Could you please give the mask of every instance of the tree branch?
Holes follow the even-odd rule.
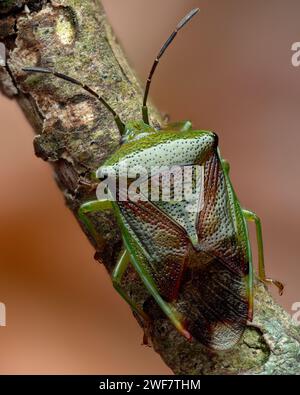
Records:
[[[6,44],[8,65],[7,69],[0,68],[0,80],[2,93],[17,100],[36,133],[34,144],[36,155],[50,162],[54,168],[56,179],[70,209],[77,215],[77,210],[81,203],[95,198],[95,186],[90,174],[119,146],[120,135],[111,116],[103,106],[77,88],[45,75],[28,75],[21,71],[21,67],[38,65],[55,69],[79,79],[101,93],[124,120],[141,119],[141,89],[134,73],[130,68],[112,32],[99,1],[76,0],[36,1],[7,0],[0,3],[0,40]],[[174,372],[184,374],[300,374],[300,332],[291,319],[274,301],[261,283],[255,285],[254,323],[249,324],[240,343],[230,351],[217,353],[208,350],[194,339],[190,344],[178,334],[149,297],[135,271],[128,269],[122,285],[138,304],[146,307],[154,321],[144,329],[155,349]],[[97,258],[111,272],[121,248],[121,238],[114,218],[109,213],[93,215],[93,221],[103,239],[97,247],[87,231],[83,229],[97,250]],[[157,125],[162,122],[159,113],[151,107],[151,122]]]

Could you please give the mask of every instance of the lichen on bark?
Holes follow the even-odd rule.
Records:
[[[21,71],[22,67],[37,65],[54,68],[62,73],[66,73],[86,83],[104,96],[124,121],[141,118],[141,88],[134,72],[130,67],[114,35],[99,1],[58,0],[54,1],[8,1],[0,3],[0,41],[5,43],[7,50],[7,68],[0,69],[0,85],[3,93],[17,100],[35,131],[34,147],[37,156],[52,163],[58,185],[65,197],[67,204],[76,216],[81,203],[95,197],[95,189],[92,174],[100,165],[119,146],[120,136],[111,116],[102,105],[76,87],[46,75],[28,75]],[[190,344],[175,331],[173,327],[152,302],[135,272],[129,268],[122,284],[138,304],[145,305],[155,320],[145,329],[155,350],[160,354],[168,366],[177,374],[300,374],[300,332],[291,319],[273,300],[263,285],[257,281],[255,288],[254,320],[247,328],[240,343],[228,352],[212,352],[194,340]],[[97,246],[86,229],[82,228],[95,246],[97,259],[111,272],[121,248],[121,239],[115,220],[109,213],[93,215],[93,221],[102,237],[102,242]],[[156,126],[162,122],[159,112],[151,106],[151,120]]]

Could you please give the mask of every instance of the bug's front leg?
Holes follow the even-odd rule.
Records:
[[[269,283],[273,284],[278,288],[280,296],[281,295],[282,295],[284,287],[282,283],[280,281],[271,279],[266,277],[264,258],[263,244],[262,231],[261,221],[259,217],[253,212],[244,209],[243,212],[245,218],[249,221],[255,222],[256,228],[256,232],[258,252],[258,259],[259,275],[259,279],[261,280],[265,283]]]
[[[192,130],[192,125],[191,121],[187,121],[181,121],[177,122],[169,123],[164,127],[162,128],[165,130],[169,130],[182,132],[186,132]]]
[[[112,210],[112,206],[110,201],[108,200],[94,200],[85,203],[81,205],[78,211],[78,215],[81,221],[86,227],[94,239],[98,246],[103,245],[103,240],[95,228],[93,224],[86,214],[91,213],[93,213],[106,210]]]

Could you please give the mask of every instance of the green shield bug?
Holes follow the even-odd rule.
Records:
[[[130,263],[139,275],[146,289],[179,332],[189,340],[195,338],[211,349],[221,350],[230,349],[240,338],[248,321],[253,317],[253,280],[252,257],[247,221],[255,222],[257,234],[259,277],[263,282],[275,284],[281,293],[284,286],[278,281],[267,278],[265,272],[261,221],[257,215],[242,208],[230,181],[228,162],[221,157],[217,135],[212,132],[193,129],[190,121],[172,123],[158,130],[149,124],[147,101],[152,78],[160,59],[177,34],[200,9],[193,9],[179,23],[160,50],[150,71],[145,90],[142,109],[142,120],[123,122],[104,98],[87,86],[68,76],[49,69],[37,67],[25,67],[24,71],[50,74],[79,86],[99,100],[113,116],[122,137],[119,149],[103,163],[96,172],[96,176],[101,180],[112,170],[119,186],[107,184],[109,193],[106,197],[85,203],[79,208],[79,217],[96,240],[98,235],[89,218],[89,213],[105,210],[112,210],[116,217],[123,239],[123,250],[112,274],[114,286],[135,312],[145,321],[150,319],[144,307],[136,305],[121,288],[121,279]],[[136,185],[138,192],[136,199],[128,199],[127,190],[121,188],[121,170],[126,168],[142,168],[146,172]],[[185,185],[185,174],[178,181],[175,176],[187,168],[190,172],[191,188],[195,193],[193,199],[182,198],[174,199],[176,187]],[[162,199],[162,181],[171,166],[177,170],[169,179],[170,199]],[[149,198],[144,191],[149,191],[149,184],[151,192],[157,186],[157,196]]]

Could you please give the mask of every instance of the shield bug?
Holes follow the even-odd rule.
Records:
[[[237,343],[253,313],[253,279],[252,256],[247,221],[255,221],[258,251],[259,278],[265,283],[274,283],[282,293],[282,284],[266,277],[265,271],[261,222],[256,214],[241,207],[230,180],[228,162],[222,158],[218,145],[218,136],[213,132],[193,129],[190,121],[172,123],[158,130],[150,125],[148,113],[147,100],[153,76],[160,59],[177,34],[200,9],[194,9],[181,20],[160,50],[153,64],[147,81],[142,108],[142,120],[129,121],[125,124],[104,98],[92,89],[71,77],[52,70],[38,67],[25,67],[24,71],[50,74],[81,87],[101,102],[113,116],[122,137],[120,147],[95,171],[99,180],[113,170],[118,184],[114,188],[108,183],[109,196],[84,203],[79,210],[79,218],[97,240],[98,235],[89,218],[89,213],[105,210],[113,210],[123,238],[123,250],[112,274],[114,286],[135,312],[145,320],[150,319],[142,306],[137,306],[121,288],[121,279],[130,263],[139,275],[146,289],[180,333],[188,339],[195,338],[208,347],[218,350],[228,349]],[[125,168],[143,168],[146,172],[135,185],[139,192],[136,199],[129,199],[125,188],[121,188],[121,170]],[[175,177],[187,168],[190,172],[191,188],[195,193],[193,199],[174,198],[177,187],[186,183],[182,181],[182,173],[178,181]],[[177,169],[169,181],[170,193],[169,199],[161,199],[163,193],[161,184],[170,166]],[[142,191],[150,189],[151,193],[157,186],[157,194],[154,199]]]

